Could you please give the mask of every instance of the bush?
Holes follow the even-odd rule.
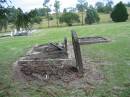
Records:
[[[63,14],[60,18],[60,23],[61,23],[65,22],[68,26],[72,26],[72,23],[76,22],[80,22],[79,17],[77,14],[71,12],[67,12]]]
[[[88,9],[87,10],[85,20],[86,25],[87,24],[98,23],[100,20],[99,16],[95,9],[91,7]]]
[[[53,20],[53,16],[50,15],[49,18],[49,20]]]
[[[128,14],[127,10],[125,6],[122,2],[119,2],[114,8],[111,14],[111,17],[114,22],[125,22],[128,18]]]
[[[31,23],[35,23],[40,24],[42,20],[38,15],[37,17],[35,17],[31,19]]]

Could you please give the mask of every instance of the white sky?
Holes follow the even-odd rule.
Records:
[[[43,1],[45,0],[11,0],[13,4],[11,5],[15,5],[14,6],[22,8],[24,11],[28,11],[32,9],[38,8],[42,8],[43,6]],[[75,7],[76,5],[77,0],[59,0],[61,5],[61,9],[69,7]],[[98,1],[106,1],[104,0],[86,0],[89,4],[96,5],[94,4]],[[130,0],[113,0],[113,1],[115,4],[119,2],[120,1],[124,2],[125,3],[129,1],[130,3]],[[55,0],[50,0],[52,7],[53,5]]]

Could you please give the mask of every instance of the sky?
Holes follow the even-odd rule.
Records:
[[[16,7],[17,9],[19,6],[22,10],[26,11],[30,11],[32,9],[38,8],[42,8],[43,6],[43,1],[45,0],[10,0],[12,1],[12,5]],[[77,0],[58,0],[60,1],[61,9],[67,8],[70,7],[75,7],[76,6]],[[104,0],[85,0],[89,3],[87,4],[95,5],[96,2],[101,1],[106,1]],[[130,0],[113,0],[114,4],[119,3],[117,2],[121,1],[125,3],[127,3],[129,1],[130,3]],[[50,5],[53,7],[51,7],[53,10],[54,1],[56,0],[50,0]]]

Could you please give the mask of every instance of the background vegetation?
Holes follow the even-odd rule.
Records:
[[[30,15],[29,20],[26,24],[30,24],[33,20],[34,25],[32,25],[32,29],[37,29],[37,31],[33,33],[29,36],[15,37],[8,37],[0,38],[0,97],[129,97],[130,93],[130,48],[129,42],[130,40],[130,16],[127,21],[128,22],[115,23],[111,21],[110,14],[113,9],[112,4],[114,3],[110,0],[106,0],[106,3],[101,2],[97,2],[93,10],[99,15],[100,20],[99,24],[95,23],[93,25],[89,25],[85,24],[85,19],[87,11],[90,6],[88,6],[87,2],[83,0],[78,0],[78,4],[77,4],[76,8],[70,8],[66,9],[65,8],[63,12],[59,12],[60,7],[56,1],[55,4],[55,9],[56,13],[51,14],[51,10],[48,4],[49,0],[45,0],[44,3],[43,8],[31,10],[31,11],[26,13],[22,12],[22,17],[28,14]],[[43,44],[51,42],[62,42],[65,36],[67,37],[70,42],[71,42],[70,30],[74,29],[80,37],[83,36],[101,36],[112,40],[108,43],[81,46],[81,50],[82,56],[89,59],[94,62],[99,62],[99,70],[104,74],[105,78],[102,83],[96,83],[94,91],[95,92],[87,91],[87,88],[81,89],[71,89],[65,88],[61,86],[51,85],[42,86],[31,83],[26,84],[22,84],[13,80],[13,63],[21,57],[25,55],[28,50],[33,46],[37,44]],[[18,14],[17,11],[19,10],[14,7],[8,8],[4,8],[3,3],[7,0],[0,0],[0,24],[2,31],[0,32],[11,31],[16,28],[16,19],[18,19]],[[73,23],[73,26],[67,28],[65,23],[61,24],[57,21],[63,14],[68,12],[78,15],[81,22],[79,23]],[[130,3],[124,5],[127,6],[128,14],[130,14]],[[24,22],[19,20],[18,25]],[[48,29],[44,29],[42,28],[53,27]],[[4,34],[0,33],[0,36]],[[24,27],[22,28],[26,28],[25,24]],[[39,22],[40,20],[40,24],[38,24]],[[20,25],[21,29],[22,25]],[[57,25],[58,22],[58,27]]]

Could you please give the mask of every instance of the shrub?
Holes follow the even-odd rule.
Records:
[[[65,22],[68,26],[72,26],[72,23],[76,22],[80,22],[79,17],[77,14],[71,12],[67,12],[63,14],[60,18],[60,23],[61,23]]]
[[[125,22],[128,18],[128,14],[127,10],[125,6],[122,2],[119,2],[114,8],[111,14],[111,17],[114,22]]]
[[[87,24],[98,23],[100,20],[99,16],[95,9],[91,7],[88,9],[87,10],[85,20],[86,25]]]

